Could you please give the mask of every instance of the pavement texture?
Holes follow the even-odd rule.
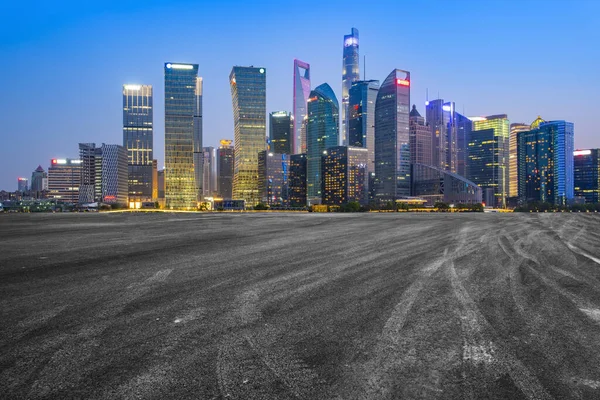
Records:
[[[566,399],[600,399],[600,216],[589,214],[304,214],[298,213],[180,214],[111,213],[105,214],[62,214],[0,215],[0,399]]]

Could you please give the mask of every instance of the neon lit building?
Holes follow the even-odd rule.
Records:
[[[586,149],[584,150],[576,150],[574,153],[574,195],[577,198],[583,198],[586,203],[600,203],[600,149]]]
[[[425,123],[425,119],[420,114],[416,108],[416,105],[413,105],[409,115],[410,149],[410,155],[411,165],[416,163],[426,165],[432,165],[431,129]]]
[[[198,64],[165,63],[164,69],[165,77],[165,200],[167,209],[182,209],[187,210],[196,209],[199,198],[202,192],[201,182],[202,176],[202,78],[198,77]]]
[[[329,85],[324,83],[311,92],[307,109],[308,113],[307,132],[307,205],[320,204],[322,196],[322,184],[321,157],[327,149],[338,145],[339,127],[339,103],[333,91]]]
[[[342,85],[342,106],[341,113],[342,127],[340,141],[340,145],[346,145],[349,131],[348,121],[349,115],[348,111],[349,99],[349,92],[353,82],[360,80],[359,65],[359,33],[356,28],[352,28],[350,35],[344,35]]]
[[[374,191],[375,199],[382,202],[393,201],[400,198],[410,196],[411,185],[410,180],[410,143],[409,124],[410,102],[410,72],[398,69],[394,69],[385,79],[378,92],[375,109],[375,168]]]
[[[363,205],[368,204],[368,149],[360,147],[337,146],[328,148],[322,158],[323,183],[322,200],[322,204],[331,205],[340,205],[355,201]]]
[[[266,149],[266,69],[259,67],[244,67],[234,66],[229,77],[232,99],[234,123],[234,141],[235,151],[234,164],[233,199],[242,199],[246,201],[246,206],[254,206],[260,201],[258,167],[258,153]]]
[[[283,111],[278,111],[269,113],[269,133],[271,148],[271,152],[279,154],[291,154],[291,144],[293,128],[293,119],[290,113]]]
[[[123,146],[127,149],[128,163],[128,172],[129,200],[135,202],[148,202],[153,200],[153,171],[152,167],[153,157],[153,90],[151,85],[141,85],[127,84],[122,87],[123,101]]]
[[[530,125],[521,123],[512,123],[510,126],[509,149],[509,170],[508,175],[509,183],[508,198],[518,197],[518,175],[517,162],[518,158],[517,149],[517,137],[519,132],[530,131]]]
[[[367,167],[369,173],[374,172],[374,148],[375,104],[379,87],[379,81],[375,80],[357,81],[352,84],[349,92],[348,107],[349,112],[348,121],[348,146],[360,147],[368,149],[368,160]]]
[[[473,122],[473,129],[468,139],[468,155],[467,174],[466,178],[482,188],[483,194],[483,201],[486,206],[505,207],[508,190],[509,122],[506,114],[470,118]]]
[[[49,193],[48,198],[55,199],[60,202],[67,203],[78,203],[81,174],[81,160],[77,159],[59,159],[55,158],[50,160],[50,166],[48,169],[48,187]]]
[[[292,115],[293,124],[291,142],[291,152],[288,154],[297,154],[306,152],[306,132],[303,128],[303,123],[307,115],[307,101],[309,97],[311,89],[310,74],[310,66],[308,63],[295,59],[294,64],[293,104],[293,117]]]

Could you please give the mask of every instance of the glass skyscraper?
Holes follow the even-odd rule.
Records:
[[[202,192],[201,182],[202,178],[202,170],[201,166],[202,158],[202,78],[198,77],[198,64],[188,64],[165,63],[164,69],[165,77],[165,191],[166,207],[170,209],[196,209],[199,198]]]
[[[518,197],[518,167],[517,169],[518,158],[517,149],[518,133],[531,130],[530,125],[521,123],[512,123],[510,126],[509,149],[509,168],[508,177],[509,181],[508,198]]]
[[[135,202],[148,202],[153,200],[153,170],[152,166],[153,160],[153,90],[151,85],[139,85],[127,84],[122,87],[123,101],[123,147],[127,149],[128,161],[128,184],[129,200]]]
[[[376,200],[385,202],[392,201],[403,197],[410,196],[410,151],[409,124],[410,102],[410,73],[396,68],[386,78],[381,86],[377,97],[375,109],[375,170],[374,191]]]
[[[247,206],[255,205],[260,201],[258,167],[258,153],[266,149],[266,69],[259,67],[244,67],[234,66],[229,77],[232,99],[234,123],[234,143],[235,149],[234,166],[233,195],[234,199],[245,200]]]
[[[312,90],[308,101],[307,112],[308,110],[307,131],[307,199],[308,205],[317,204],[321,203],[322,191],[321,157],[327,149],[338,145],[339,125],[339,103],[333,91],[329,85],[325,83]]]
[[[369,173],[374,172],[374,148],[375,104],[379,87],[379,81],[375,80],[357,81],[352,84],[349,92],[348,105],[349,109],[348,124],[348,146],[360,147],[368,149],[368,157],[367,168]]]
[[[457,173],[458,165],[457,130],[455,106],[454,102],[445,102],[441,99],[426,101],[426,121],[431,130],[432,144],[432,165],[442,169]]]
[[[468,140],[468,151],[467,178],[482,188],[483,200],[486,206],[505,207],[508,190],[508,167],[509,145],[509,122],[505,114],[472,118],[473,124],[473,129]]]
[[[269,132],[271,152],[279,154],[291,154],[291,143],[293,126],[292,124],[293,120],[290,113],[283,111],[269,113]]]
[[[359,202],[362,206],[368,204],[368,172],[367,168],[368,158],[368,149],[360,147],[336,146],[328,149],[322,157],[323,184],[322,203],[328,205],[341,205],[353,201]]]
[[[305,207],[307,203],[306,195],[307,173],[307,163],[306,154],[295,154],[290,156],[290,164],[288,186],[288,193],[289,205],[292,207]]]
[[[293,105],[293,133],[291,139],[291,154],[306,153],[306,133],[303,124],[307,114],[306,110],[308,98],[311,90],[310,71],[310,66],[308,63],[295,59],[294,64]]]
[[[267,204],[271,205],[278,204],[285,207],[288,203],[288,194],[289,166],[290,156],[287,154],[278,154],[266,151],[259,152],[259,188],[261,195],[261,200]]]
[[[348,121],[349,115],[348,111],[349,99],[349,92],[353,82],[360,80],[359,65],[359,31],[355,28],[351,28],[351,35],[344,35],[342,85],[342,108],[341,113],[342,127],[340,145],[346,145],[348,137]]]
[[[234,156],[234,149],[231,145],[233,141],[224,139],[220,141],[220,146],[217,153],[218,163],[217,171],[218,179],[217,187],[219,196],[224,199],[232,199],[233,174]]]
[[[467,177],[468,149],[468,139],[470,136],[473,126],[473,122],[468,118],[456,112],[455,114],[456,120],[456,129],[457,137],[456,141],[457,145],[457,174],[463,177]]]
[[[425,119],[420,114],[416,108],[416,105],[413,104],[409,117],[410,123],[410,159],[412,164],[432,165],[432,160],[431,131],[425,123]]]
[[[586,203],[600,203],[600,149],[586,149],[584,150],[578,150],[574,152],[574,197],[584,199]]]

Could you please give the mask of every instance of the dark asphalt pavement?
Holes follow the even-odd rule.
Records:
[[[589,214],[332,214],[273,213],[233,214],[110,213],[106,214],[61,214],[0,215],[0,399],[351,399],[600,399],[600,216]]]

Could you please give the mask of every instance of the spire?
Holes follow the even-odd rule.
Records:
[[[412,117],[421,117],[421,116],[417,109],[416,110],[416,105],[413,104],[412,109],[410,112],[409,116]]]
[[[44,172],[44,169],[40,166],[42,165],[38,165],[38,166],[35,171],[36,172]]]

